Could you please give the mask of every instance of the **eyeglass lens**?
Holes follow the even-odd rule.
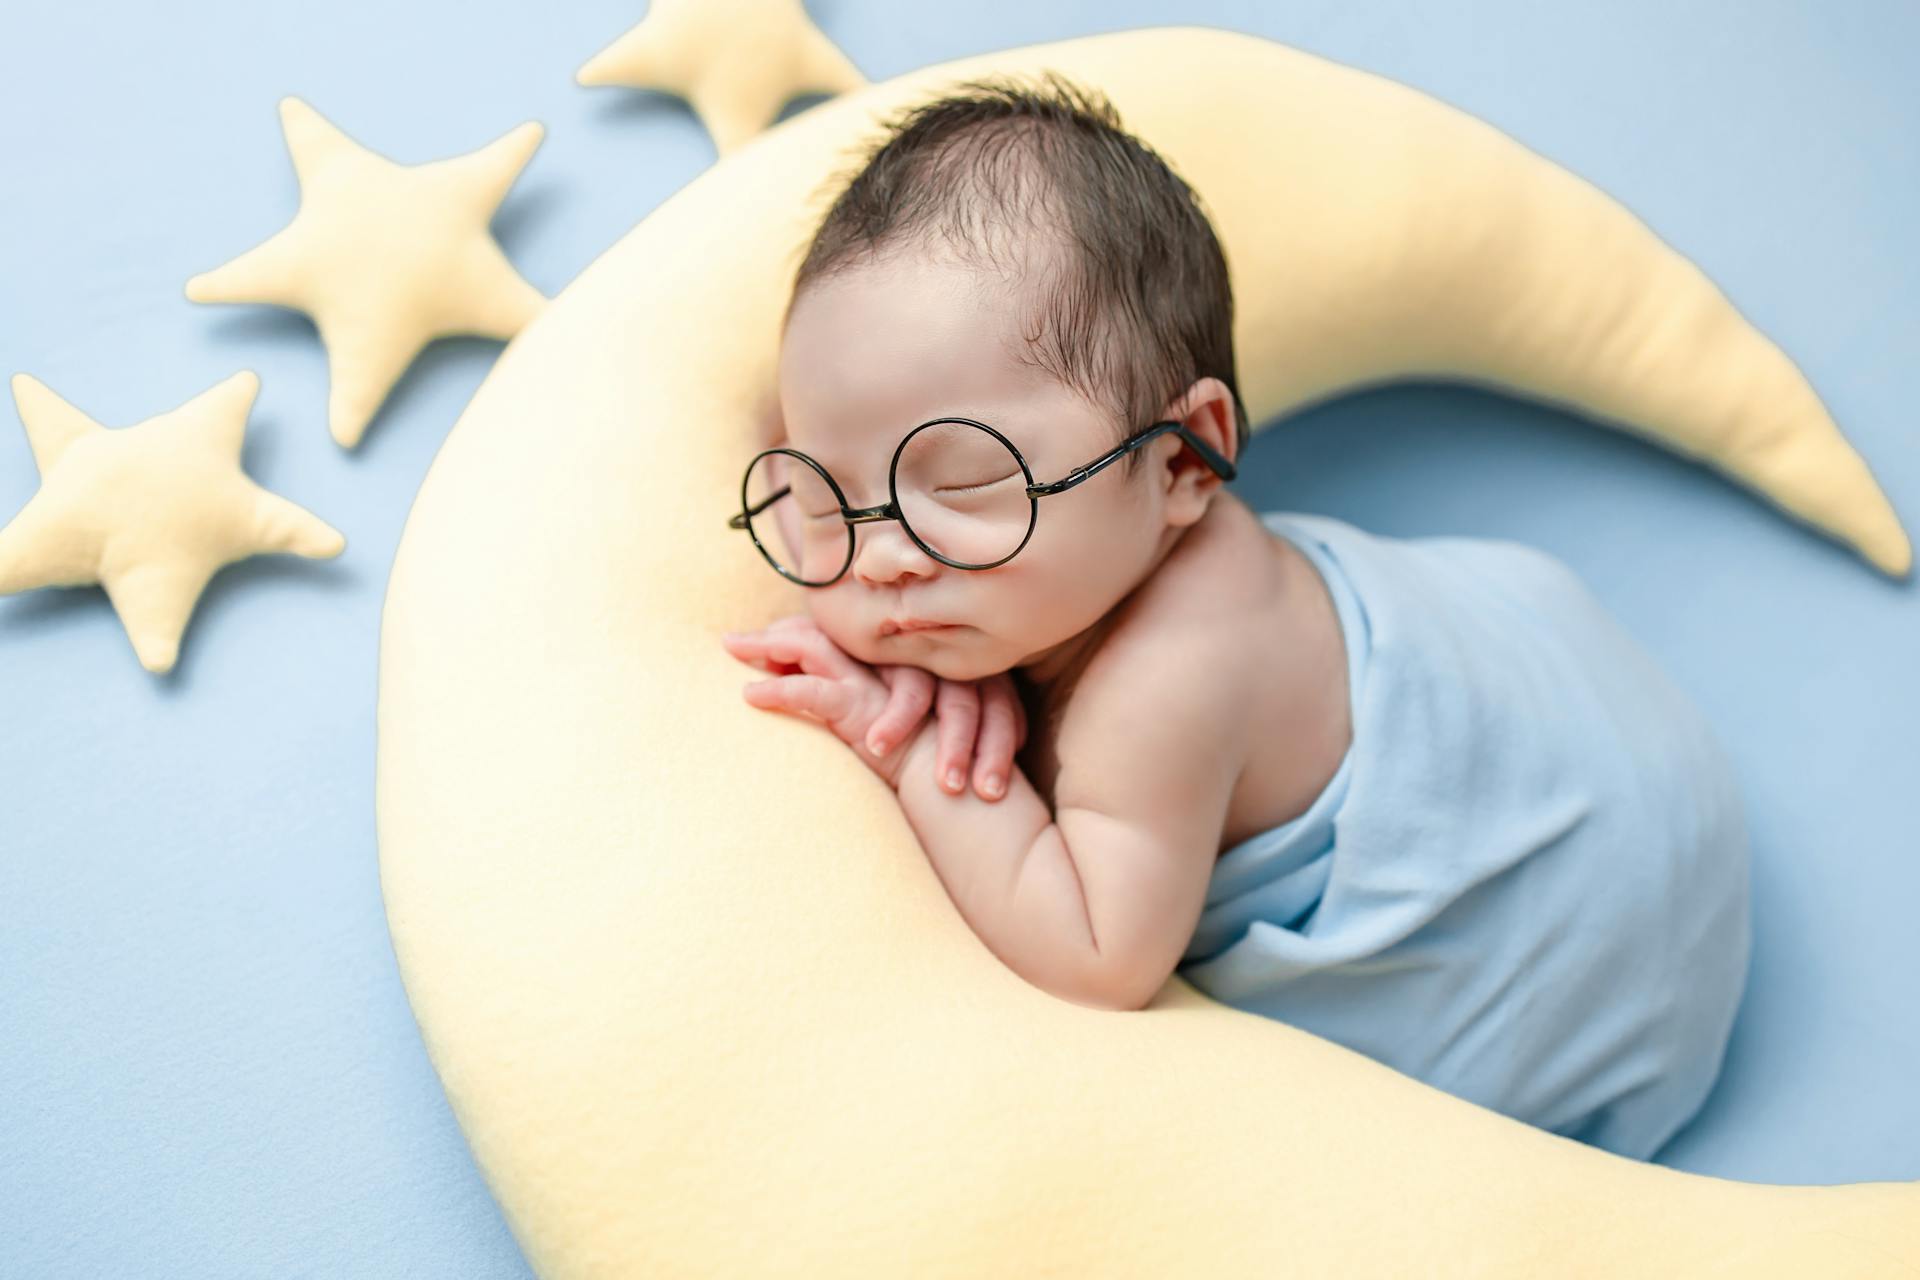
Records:
[[[901,449],[894,475],[900,511],[913,536],[944,558],[966,566],[986,566],[1009,557],[1024,542],[1032,519],[1033,501],[1026,493],[1027,474],[1016,455],[996,435],[970,423],[941,421],[916,428]],[[853,527],[843,520],[839,502],[822,472],[792,454],[770,453],[757,460],[748,471],[746,494],[750,511],[785,488],[787,492],[749,520],[760,545],[787,575],[803,582],[820,583],[834,579],[851,559]]]

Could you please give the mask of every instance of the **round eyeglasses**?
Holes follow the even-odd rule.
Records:
[[[841,578],[854,560],[855,524],[897,519],[913,543],[934,559],[956,569],[981,570],[1007,563],[1028,543],[1037,521],[1038,498],[1067,491],[1163,434],[1174,431],[1224,482],[1235,479],[1235,465],[1176,420],[1164,420],[1141,430],[1104,455],[1049,483],[1036,483],[1026,461],[1009,439],[985,423],[959,416],[932,419],[908,431],[893,453],[888,472],[889,501],[877,507],[850,509],[839,485],[822,465],[794,448],[765,449],[748,462],[741,484],[741,510],[728,519],[729,528],[746,530],[764,559],[785,578],[805,587],[825,587]]]

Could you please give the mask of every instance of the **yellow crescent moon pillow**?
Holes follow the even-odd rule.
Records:
[[[1196,188],[1214,216],[1234,278],[1243,394],[1256,421],[1358,383],[1424,371],[1483,378],[1579,407],[1721,466],[1894,574],[1907,571],[1910,546],[1886,501],[1792,363],[1745,322],[1703,275],[1608,197],[1478,121],[1403,86],[1248,35],[1181,27],[1109,34],[970,57],[873,85],[797,115],[718,161],[601,256],[513,340],[437,456],[410,515],[385,600],[379,688],[378,815],[382,882],[397,958],[428,1049],[479,1165],[534,1269],[544,1276],[1212,1276],[1241,1275],[1904,1275],[1920,1267],[1920,1186],[1750,1186],[1639,1164],[1509,1121],[1277,1022],[1215,1004],[1175,977],[1147,1010],[1105,1012],[1047,996],[993,957],[952,907],[890,792],[828,733],[746,707],[718,631],[767,622],[799,601],[726,527],[741,467],[772,415],[779,320],[793,269],[830,194],[822,186],[893,111],[965,77],[1055,70],[1110,97],[1125,122]]]

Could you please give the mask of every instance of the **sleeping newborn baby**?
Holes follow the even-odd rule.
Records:
[[[1046,992],[1097,1009],[1138,1010],[1176,974],[1221,1002],[1313,1032],[1489,1108],[1620,1153],[1648,1157],[1696,1111],[1716,1074],[1745,977],[1748,939],[1746,833],[1732,772],[1700,714],[1559,560],[1515,542],[1457,537],[1389,539],[1327,516],[1254,512],[1223,488],[1250,433],[1235,381],[1226,262],[1198,199],[1092,95],[1050,75],[1038,90],[991,80],[905,113],[828,211],[798,270],[779,357],[777,443],[748,464],[735,526],[800,593],[807,611],[725,639],[729,653],[766,673],[743,690],[750,705],[823,723],[890,785],[959,913],[1000,961]]]

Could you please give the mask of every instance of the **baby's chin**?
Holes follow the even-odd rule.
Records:
[[[868,634],[844,638],[832,637],[847,654],[871,666],[886,665],[915,666],[952,681],[973,681],[1010,670],[1015,662],[987,635],[973,628],[957,627],[947,631],[884,637]]]
[[[1001,655],[987,651],[970,653],[963,650],[942,648],[933,652],[895,661],[904,661],[927,670],[940,677],[955,681],[975,681],[1010,670],[1013,664]]]

